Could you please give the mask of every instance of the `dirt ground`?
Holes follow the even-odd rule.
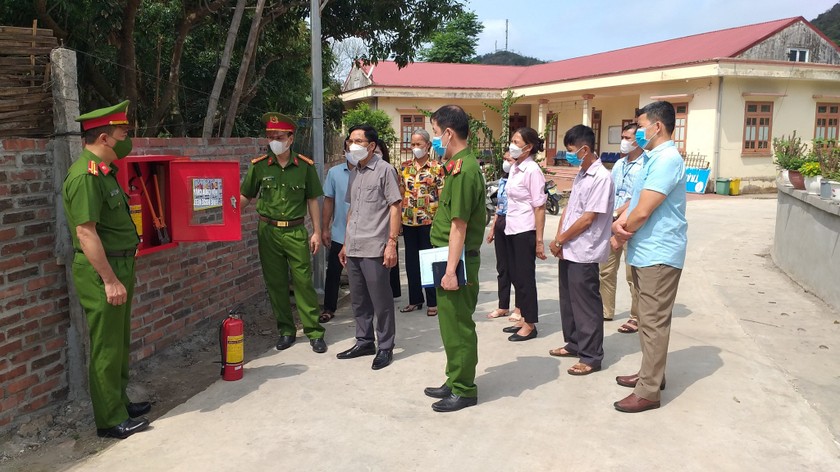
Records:
[[[40,472],[65,470],[84,458],[110,446],[119,440],[97,438],[90,401],[86,398],[80,401],[68,402],[39,418],[0,438],[0,470],[7,472]],[[221,312],[211,320],[200,324],[193,334],[154,356],[134,364],[130,374],[129,397],[136,401],[150,401],[154,404],[148,418],[153,421],[205,388],[220,378],[218,327],[226,313]],[[253,297],[245,302],[242,309],[245,328],[245,360],[254,359],[274,346],[277,339],[276,325],[266,294]]]

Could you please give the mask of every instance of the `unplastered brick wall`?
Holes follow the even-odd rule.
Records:
[[[56,195],[52,157],[48,150],[48,140],[22,139],[0,139],[0,434],[24,417],[67,398],[67,334],[70,323],[68,287],[63,266],[59,265],[55,253]],[[233,242],[187,243],[138,258],[132,317],[132,361],[148,357],[187,335],[203,320],[219,319],[235,304],[264,290],[257,250],[256,233],[257,219],[252,205],[246,210],[242,225],[242,241]],[[231,160],[240,162],[240,171],[244,174],[250,160],[265,148],[266,140],[243,138],[214,139],[182,138],[165,139],[135,138],[132,155],[177,155],[199,160]]]
[[[64,268],[58,264],[54,253],[56,216],[52,157],[47,153],[47,139],[0,139],[0,432],[8,428],[14,418],[26,415],[67,397],[67,379],[65,374],[67,331],[69,324],[68,297]]]

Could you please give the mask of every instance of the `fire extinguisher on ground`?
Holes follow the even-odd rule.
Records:
[[[238,305],[230,311],[226,319],[222,321],[219,329],[219,333],[221,356],[221,375],[223,380],[228,381],[233,381],[240,380],[243,376],[244,354],[244,324],[241,318],[241,314],[240,310],[243,305]]]

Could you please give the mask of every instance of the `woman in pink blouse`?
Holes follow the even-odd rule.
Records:
[[[511,247],[508,265],[511,281],[515,287],[517,304],[521,311],[522,319],[513,326],[502,329],[507,333],[512,333],[508,339],[513,342],[526,341],[537,337],[538,307],[535,273],[536,267],[536,258],[546,259],[543,241],[546,196],[545,191],[545,178],[542,169],[534,159],[537,153],[543,151],[543,141],[534,129],[527,127],[522,127],[513,134],[509,148],[510,156],[516,160],[511,169],[506,188],[508,202],[506,218],[505,234],[510,242]]]

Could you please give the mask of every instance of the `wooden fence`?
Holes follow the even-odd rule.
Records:
[[[0,26],[0,137],[48,137],[53,131],[52,112],[52,99],[50,85],[50,51],[57,46],[57,41],[50,29],[38,29],[36,23],[30,28]]]

